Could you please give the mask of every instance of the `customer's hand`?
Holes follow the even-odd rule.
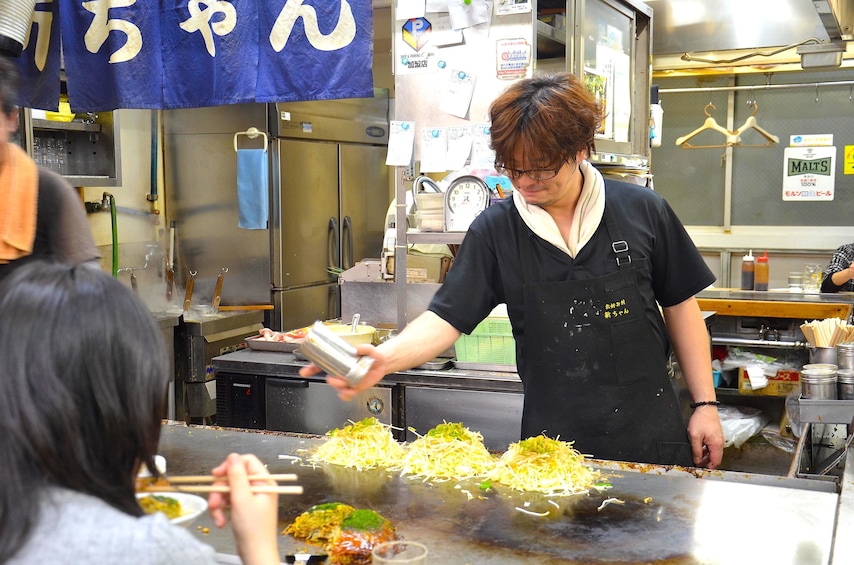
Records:
[[[264,485],[275,486],[275,481],[268,479],[248,479],[248,475],[269,476],[268,470],[255,455],[239,455],[233,452],[218,466],[211,471],[214,476],[226,479],[230,489],[230,493],[211,493],[209,497],[209,512],[216,526],[220,528],[224,527],[228,520],[225,512],[230,509],[230,518],[239,554],[245,565],[279,564],[277,520],[278,516],[278,494],[254,494],[250,487]]]

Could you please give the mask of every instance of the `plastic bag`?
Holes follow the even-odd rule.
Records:
[[[724,437],[724,447],[734,446],[739,449],[742,444],[755,435],[760,432],[767,423],[768,419],[759,409],[748,407],[737,407],[725,405],[719,405],[718,410]]]
[[[766,427],[761,432],[762,437],[772,445],[788,453],[795,453],[797,446],[797,442],[793,439],[782,436],[780,432]]]
[[[799,400],[801,392],[801,387],[797,385],[787,396],[785,402],[785,406],[792,433],[796,438],[800,438],[801,436],[803,426],[800,420]]]

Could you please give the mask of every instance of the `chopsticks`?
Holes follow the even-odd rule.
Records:
[[[838,343],[854,340],[854,327],[843,320],[838,318],[829,318],[822,320],[815,320],[802,324],[800,328],[811,347],[835,347]]]
[[[214,492],[225,493],[230,492],[230,487],[224,483],[225,477],[215,477],[211,475],[186,475],[184,476],[170,476],[164,477],[169,485],[148,485],[138,490],[142,492],[171,492],[210,493]],[[303,487],[298,485],[291,486],[253,485],[250,490],[254,493],[267,493],[297,495],[303,493]],[[273,474],[271,475],[249,475],[248,480],[260,480],[293,481],[297,480],[297,474]]]

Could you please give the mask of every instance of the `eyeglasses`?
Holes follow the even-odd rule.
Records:
[[[556,176],[567,161],[562,161],[560,166],[554,169],[541,169],[519,170],[497,165],[495,167],[496,171],[506,176],[511,179],[517,179],[524,175],[532,180],[537,181],[550,180]]]

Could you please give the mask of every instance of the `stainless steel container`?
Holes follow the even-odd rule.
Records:
[[[844,342],[837,344],[837,362],[839,369],[854,369],[854,342]]]
[[[307,358],[328,374],[345,378],[351,385],[355,385],[363,378],[370,368],[373,362],[373,358],[365,356],[359,357],[355,348],[324,326],[323,322],[317,321],[308,331],[304,340],[300,347],[300,352]]]
[[[829,364],[833,363],[837,363],[837,347],[811,347],[809,350],[809,363],[825,363]]]
[[[800,372],[801,386],[801,395],[804,398],[819,399],[837,399],[837,369],[832,365],[829,367],[812,367],[805,365]]]
[[[837,373],[837,385],[838,399],[843,400],[854,400],[854,369],[840,369]]]
[[[802,369],[811,369],[828,370],[837,371],[839,367],[835,364],[827,363],[812,363],[803,365]]]

